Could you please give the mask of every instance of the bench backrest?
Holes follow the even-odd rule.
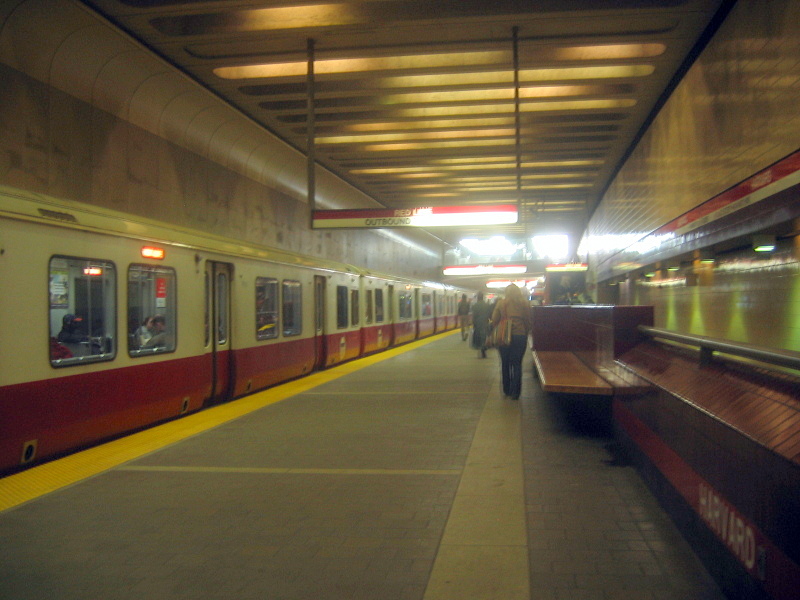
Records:
[[[637,329],[639,325],[653,325],[653,307],[620,305],[616,306],[575,305],[569,306],[556,305],[532,307],[533,315],[532,341],[534,350],[553,351],[570,351],[595,364],[602,364],[613,360],[646,338]]]

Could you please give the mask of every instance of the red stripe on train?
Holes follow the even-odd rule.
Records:
[[[210,357],[206,355],[193,358],[155,362],[117,369],[67,375],[63,377],[7,386],[0,390],[0,469],[14,468],[19,465],[24,443],[37,440],[37,458],[47,457],[180,415],[186,398],[189,411],[199,409],[210,391]]]

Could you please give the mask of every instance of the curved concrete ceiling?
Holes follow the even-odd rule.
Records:
[[[11,54],[29,71],[78,96],[91,89],[93,103],[226,164],[235,164],[251,176],[275,178],[298,194],[309,135],[309,106],[313,106],[313,138],[316,161],[364,194],[355,205],[401,209],[430,206],[482,206],[518,204],[522,219],[515,225],[436,228],[435,235],[454,245],[460,237],[504,234],[517,241],[537,232],[581,233],[601,195],[718,10],[732,3],[719,0],[493,0],[329,0],[323,3],[270,0],[211,1],[171,0],[85,0],[83,17],[53,15],[64,2],[26,0],[19,3],[20,11],[44,11],[51,26],[45,52],[10,45],[24,43],[24,31],[14,30],[14,22],[25,23],[24,15],[8,17],[0,35],[0,51]],[[259,134],[258,124],[298,151],[277,156]],[[139,51],[97,31],[105,26],[127,32]],[[313,47],[313,103],[308,90],[309,47]],[[81,65],[81,70],[62,73],[58,61]]]

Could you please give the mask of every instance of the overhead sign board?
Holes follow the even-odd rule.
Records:
[[[548,272],[575,272],[588,271],[588,263],[569,263],[567,264],[550,264],[546,266],[545,270]]]
[[[417,227],[438,227],[476,225],[491,225],[516,223],[518,218],[517,205],[475,206],[457,206],[425,207],[406,209],[361,209],[339,210],[318,210],[313,213],[313,229],[333,228],[374,228]]]

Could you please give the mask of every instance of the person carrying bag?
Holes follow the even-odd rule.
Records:
[[[511,345],[511,329],[512,323],[506,316],[502,315],[497,325],[491,327],[490,333],[487,337],[486,347],[497,348]]]
[[[511,283],[505,290],[505,297],[496,304],[491,320],[493,329],[490,335],[500,354],[503,390],[505,396],[517,401],[521,395],[522,372],[522,363],[532,325],[531,310],[519,287]]]

